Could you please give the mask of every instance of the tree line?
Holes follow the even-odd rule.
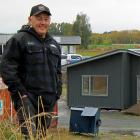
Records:
[[[113,31],[101,33],[96,33],[92,32],[90,22],[89,24],[89,19],[87,15],[83,13],[79,13],[78,15],[77,13],[76,20],[72,23],[64,23],[66,22],[58,23],[51,23],[50,28],[49,30],[50,34],[55,35],[74,36],[80,36],[81,38],[81,47],[86,48],[84,49],[88,48],[88,46],[92,44],[93,45],[103,45],[120,44],[140,44],[140,31],[138,30],[129,30],[117,31]]]
[[[138,30],[125,30],[121,31],[117,31],[105,32],[102,34],[96,33],[92,33],[92,37],[91,38],[92,44],[103,45],[119,44],[140,44],[140,31]]]

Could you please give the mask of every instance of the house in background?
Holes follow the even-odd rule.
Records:
[[[81,61],[77,63],[71,64],[67,67],[68,89],[68,106],[71,107],[96,107],[110,109],[126,109],[133,105],[137,103],[138,100],[140,100],[140,53],[132,52],[134,51],[124,50],[116,50]]]
[[[14,35],[12,34],[8,34],[0,33],[0,56],[3,52],[4,46],[7,41],[8,40]]]
[[[80,36],[53,36],[54,39],[60,44],[62,53],[76,53],[76,46],[81,44],[81,40]],[[2,34],[1,32],[0,37],[0,54],[2,54],[4,46],[7,41],[8,40],[15,34]]]
[[[61,49],[62,53],[67,53],[65,54],[72,53],[76,53],[76,46],[81,44],[81,37],[79,36],[53,36],[54,39],[61,45]]]

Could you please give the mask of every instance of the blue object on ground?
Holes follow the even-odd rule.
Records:
[[[92,107],[78,108],[72,107],[71,109],[70,124],[70,131],[72,132],[85,133],[98,134],[99,130],[99,126],[101,125],[100,114],[100,109]]]

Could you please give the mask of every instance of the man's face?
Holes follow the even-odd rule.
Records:
[[[34,15],[30,17],[29,18],[29,23],[41,37],[44,38],[46,34],[48,31],[50,23],[50,16],[49,16],[45,13],[39,13],[41,14]]]

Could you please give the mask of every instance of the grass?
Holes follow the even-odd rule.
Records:
[[[68,129],[63,128],[59,128],[59,130],[58,128],[56,132],[56,130],[52,132],[53,131],[48,131],[51,132],[49,133],[53,135],[50,137],[54,139],[47,139],[50,140],[139,140],[140,138],[140,137],[131,135],[130,134],[122,133],[115,133],[109,132],[107,133],[103,132],[105,133],[100,133],[98,134],[100,135],[96,136],[90,134],[90,135],[85,134],[85,135],[73,133],[69,132]]]
[[[76,53],[80,54],[84,56],[95,56],[103,53],[117,49],[128,49],[132,48],[130,49],[135,48],[140,48],[140,46],[131,44],[126,44],[128,45],[99,45],[93,46],[91,47],[90,45],[89,49],[79,49],[79,47],[76,51]]]
[[[62,88],[62,98],[66,99],[67,97],[67,87],[66,83],[63,83]]]
[[[0,140],[22,140],[22,136],[20,132],[17,132],[18,127],[14,124],[12,124],[9,120],[5,120],[1,122],[0,123]]]
[[[83,135],[69,132],[69,130],[65,128],[51,128],[47,130],[47,134],[49,134],[44,138],[41,139],[44,140],[140,140],[140,137],[131,135],[126,133],[110,133],[112,132],[104,133],[99,133],[99,135],[98,136],[90,135]],[[0,127],[0,140],[23,140],[23,138],[20,132],[17,132],[18,127],[14,125],[7,121],[3,121],[5,122],[1,122]],[[31,140],[36,140],[32,138]]]

